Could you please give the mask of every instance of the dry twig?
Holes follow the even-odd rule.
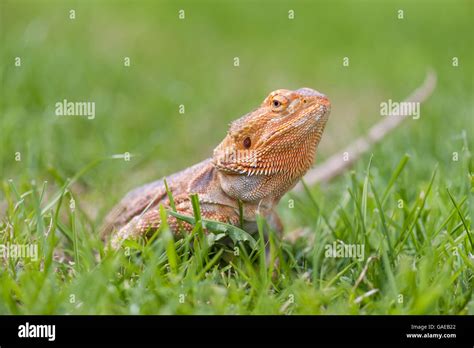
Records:
[[[388,116],[383,120],[371,127],[366,135],[357,139],[342,151],[333,155],[323,163],[316,166],[307,173],[304,178],[305,182],[309,185],[313,185],[322,182],[327,182],[342,174],[349,168],[365,153],[375,144],[385,137],[391,131],[401,124],[406,117],[392,117]],[[436,85],[436,73],[429,71],[423,83],[406,98],[403,102],[415,102],[422,103],[431,95]],[[292,191],[298,192],[304,190],[300,182]],[[344,158],[346,153],[349,155],[346,161]]]

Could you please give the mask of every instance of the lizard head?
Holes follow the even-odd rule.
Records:
[[[257,109],[232,122],[227,135],[221,143],[215,148],[212,162],[217,169],[223,190],[232,197],[246,201],[260,200],[268,196],[278,199],[287,191],[294,186],[310,167],[314,159],[317,146],[321,137],[330,112],[330,103],[326,96],[310,88],[302,88],[297,90],[291,90],[281,89],[271,92]]]

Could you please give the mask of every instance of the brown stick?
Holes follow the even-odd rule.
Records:
[[[386,116],[386,118],[372,126],[366,135],[357,139],[342,151],[333,155],[324,162],[316,166],[307,173],[303,179],[308,185],[312,185],[323,182],[327,182],[342,174],[349,168],[365,153],[375,144],[385,137],[391,131],[401,124],[406,117],[402,117]],[[424,82],[406,98],[403,102],[415,102],[422,103],[431,95],[435,88],[436,84],[436,75],[433,71],[429,71],[426,76]],[[301,182],[292,190],[299,193],[303,188]],[[347,160],[344,160],[345,156]]]

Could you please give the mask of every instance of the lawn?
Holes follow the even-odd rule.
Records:
[[[200,1],[0,1],[0,245],[37,246],[38,258],[0,257],[0,314],[474,314],[473,197],[473,148],[474,42],[472,1]],[[332,111],[315,160],[319,164],[380,121],[380,102],[403,99],[422,82],[428,70],[436,71],[438,83],[432,96],[421,105],[420,118],[410,118],[365,155],[347,173],[328,183],[306,187],[302,192],[286,194],[277,207],[285,227],[282,241],[270,235],[268,248],[272,259],[280,258],[279,269],[266,259],[263,232],[255,236],[256,244],[241,241],[227,247],[202,233],[201,223],[185,240],[175,240],[164,225],[151,243],[129,243],[120,252],[106,251],[97,231],[106,213],[130,189],[192,165],[210,156],[214,147],[224,138],[229,122],[256,108],[270,91],[280,88],[296,89],[305,86],[324,92],[332,101]],[[56,104],[64,100],[95,102],[95,117],[56,116]],[[327,254],[327,246],[356,245],[364,248],[362,257],[336,257]]]

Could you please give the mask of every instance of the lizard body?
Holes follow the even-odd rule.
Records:
[[[311,166],[330,111],[330,103],[326,96],[309,88],[302,88],[294,91],[282,89],[270,93],[258,108],[231,123],[227,136],[223,140],[215,149],[212,157],[166,178],[169,188],[173,195],[177,212],[186,215],[194,215],[189,194],[198,193],[202,218],[239,225],[239,200],[243,202],[243,218],[247,232],[256,232],[256,216],[257,212],[265,217],[273,229],[281,231],[282,227],[274,208],[283,195],[295,185]],[[135,239],[160,227],[159,203],[169,208],[169,202],[163,180],[161,179],[138,188],[128,193],[106,218],[102,234],[106,236],[112,232],[111,247],[118,248],[124,239]],[[168,221],[171,229],[177,233],[178,227],[176,218],[170,217]],[[190,231],[193,226],[183,223],[184,230]]]

